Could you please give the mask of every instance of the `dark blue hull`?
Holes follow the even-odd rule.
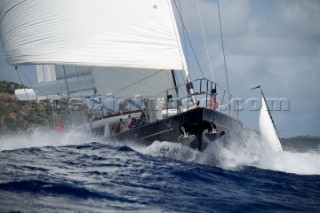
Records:
[[[188,144],[188,146],[201,150],[205,149],[208,139],[205,139],[205,133],[211,132],[214,125],[218,132],[226,132],[217,136],[221,136],[222,140],[227,140],[240,137],[242,126],[242,122],[228,115],[211,109],[198,107],[187,111],[164,119],[135,128],[110,136],[110,138],[121,141],[126,140],[133,140],[148,145],[156,140],[160,141],[179,142]],[[184,129],[188,136],[189,137],[183,137],[182,126]]]

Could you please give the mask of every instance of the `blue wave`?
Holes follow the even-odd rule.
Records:
[[[122,211],[142,211],[186,212],[236,211],[240,212],[255,211],[320,211],[320,199],[318,195],[320,191],[320,175],[299,175],[260,169],[253,167],[245,166],[235,171],[223,169],[215,166],[182,161],[164,156],[153,156],[141,153],[128,146],[119,144],[106,144],[94,142],[89,144],[61,146],[55,147],[51,146],[34,148],[26,148],[0,152],[0,184],[0,211],[53,212],[73,211],[98,212],[103,210]],[[23,197],[24,203],[14,199],[18,197]]]
[[[105,195],[100,195],[99,193],[95,193],[85,189],[86,188],[79,188],[66,184],[58,184],[39,181],[31,180],[29,181],[24,181],[12,182],[0,184],[0,189],[14,191],[18,193],[21,192],[28,192],[35,193],[48,194],[48,193],[52,194],[63,195],[74,196],[80,198],[90,198],[88,197],[97,198],[102,198],[107,196]]]

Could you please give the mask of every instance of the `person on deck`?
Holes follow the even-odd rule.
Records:
[[[62,133],[64,130],[62,120],[58,120],[57,126],[55,127],[55,131],[59,133]]]
[[[129,124],[129,128],[133,128],[136,127],[136,118],[132,118],[131,121],[130,126]]]
[[[132,118],[131,120],[131,115],[128,115],[128,117],[126,123],[129,128],[131,123]]]

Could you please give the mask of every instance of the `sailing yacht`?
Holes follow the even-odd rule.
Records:
[[[8,64],[17,67],[28,65],[37,65],[38,82],[32,89],[16,91],[18,98],[26,100],[33,96],[37,99],[70,100],[77,98],[91,97],[92,100],[98,100],[94,97],[107,96],[116,102],[116,107],[97,118],[93,112],[90,118],[88,124],[92,132],[116,140],[133,140],[145,144],[149,144],[156,140],[176,142],[200,150],[204,150],[207,144],[219,138],[227,140],[233,137],[239,137],[242,128],[242,124],[228,104],[227,110],[223,111],[217,102],[218,85],[214,82],[205,78],[191,80],[189,69],[185,57],[176,20],[178,16],[174,12],[175,2],[170,0],[119,0],[115,1],[107,0],[35,0],[31,1],[15,0],[2,0],[0,4],[1,30],[1,36]],[[178,73],[183,76],[184,83],[178,83]],[[140,104],[130,99],[139,96]],[[135,121],[134,125],[130,124]]]

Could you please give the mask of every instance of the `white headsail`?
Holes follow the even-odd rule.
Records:
[[[81,78],[86,82],[81,90],[95,90],[100,94],[117,93],[121,96],[141,94],[147,96],[152,96],[166,89],[173,87],[172,78],[170,70],[184,70],[188,72],[172,7],[171,0],[136,0],[132,1],[126,0],[36,0],[29,1],[21,0],[0,0],[0,30],[7,61],[10,65],[18,66],[26,64],[59,65],[69,66],[63,74],[65,78]],[[56,73],[54,74],[45,69],[38,76],[42,84],[35,91],[42,91],[42,95],[61,93],[65,89],[76,89],[76,83],[72,86],[73,79],[64,80],[68,85],[62,86],[63,79],[58,77],[60,73],[55,66]],[[87,78],[70,71],[72,66],[83,66],[92,68]],[[123,88],[127,88],[130,93],[124,93]],[[138,83],[136,86],[130,85],[134,82]],[[58,81],[56,86],[52,81]],[[148,82],[143,80],[149,77]],[[127,79],[133,79],[130,83]],[[102,84],[102,80],[108,82]],[[90,80],[92,85],[88,86]],[[60,91],[55,91],[56,87]],[[65,91],[71,93],[75,91]],[[168,79],[170,83],[166,83]]]
[[[265,142],[269,144],[272,151],[282,151],[282,148],[277,132],[270,114],[269,113],[269,112],[266,101],[265,100],[263,95],[262,97],[262,106],[260,112],[259,124],[260,132],[264,141]]]
[[[182,70],[186,68],[174,17],[170,0],[137,0],[133,1],[123,0],[67,0],[34,0],[30,1],[20,0],[0,0],[1,35],[8,63],[13,65],[30,64],[68,64],[113,67],[142,68],[151,69],[173,69]]]

